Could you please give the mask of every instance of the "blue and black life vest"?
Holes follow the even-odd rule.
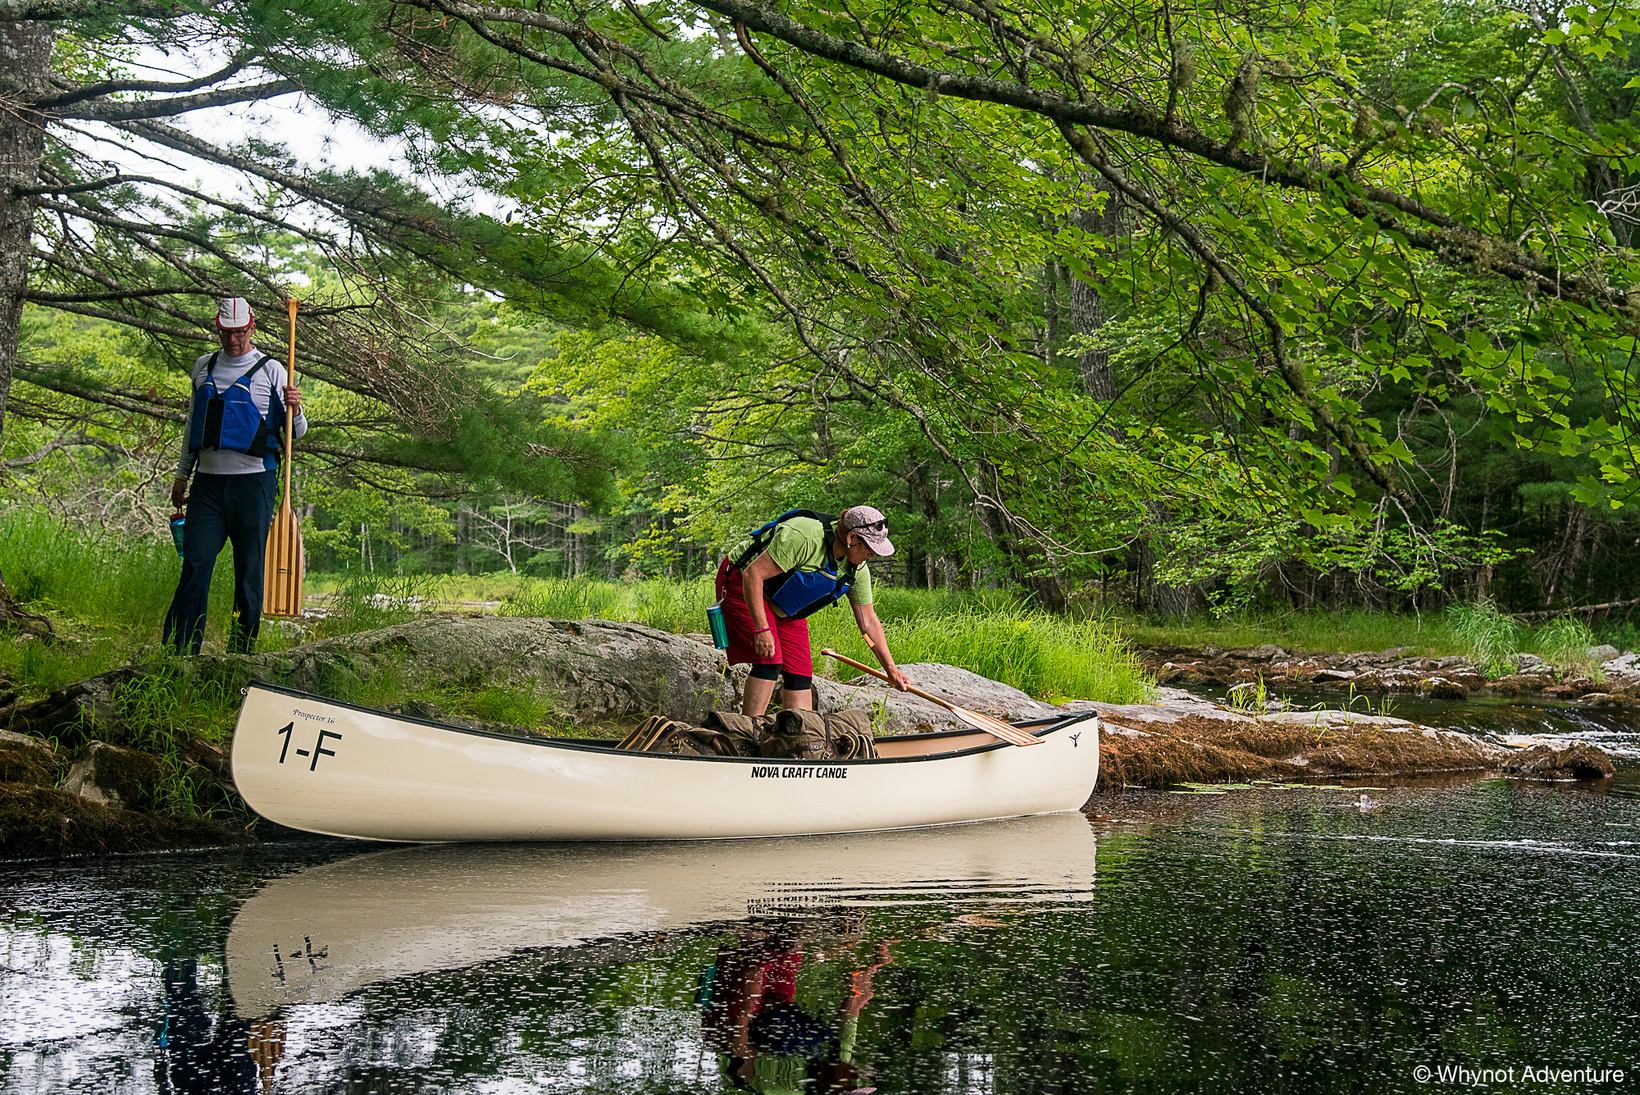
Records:
[[[284,410],[274,391],[270,391],[266,414],[256,407],[250,392],[250,381],[272,358],[265,355],[224,391],[219,392],[213,374],[220,353],[213,353],[207,365],[206,378],[199,387],[209,391],[209,398],[202,401],[196,388],[189,425],[189,449],[196,453],[204,449],[219,450],[226,449],[263,459],[270,470],[277,464],[279,437],[274,427],[282,424]]]
[[[823,526],[822,555],[825,569],[818,571],[791,571],[768,579],[764,585],[764,599],[783,619],[800,620],[841,600],[854,584],[857,569],[851,561],[839,570],[830,550],[837,516],[804,509],[792,509],[751,532],[751,543],[731,565],[741,571],[767,549],[777,527],[784,522],[799,517],[813,518]]]

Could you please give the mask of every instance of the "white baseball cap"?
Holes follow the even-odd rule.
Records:
[[[253,322],[254,316],[248,301],[243,297],[224,298],[220,302],[216,323],[220,330],[235,330],[245,328]]]

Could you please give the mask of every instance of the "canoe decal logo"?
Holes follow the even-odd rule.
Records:
[[[311,757],[309,771],[315,771],[321,756],[336,756],[335,750],[325,748],[326,739],[333,739],[339,742],[343,738],[340,733],[326,729],[320,729],[317,739],[312,749],[298,748],[294,750],[296,757]],[[279,755],[279,764],[285,764],[290,753],[295,725],[293,721],[277,731],[276,735],[284,737],[284,743]]]
[[[811,765],[795,766],[764,765],[752,765],[750,771],[751,779],[774,779],[847,778],[849,769],[841,766]]]
[[[1080,732],[1069,735],[1069,739],[1074,748],[1079,748],[1079,742]]]

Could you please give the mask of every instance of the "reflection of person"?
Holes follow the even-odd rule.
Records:
[[[171,501],[181,508],[191,475],[195,486],[187,500],[182,573],[164,624],[164,642],[185,654],[198,654],[202,645],[208,595],[216,559],[226,542],[233,545],[235,615],[228,642],[230,651],[250,653],[258,636],[262,603],[265,544],[277,497],[277,467],[287,407],[293,414],[292,435],[299,439],[307,430],[299,389],[289,384],[285,366],[260,352],[251,342],[256,322],[246,299],[230,297],[221,301],[216,325],[222,350],[200,357],[193,366],[193,401],[172,487]]]
[[[245,1023],[225,1015],[207,1013],[198,982],[197,958],[176,954],[168,949],[162,958],[161,979],[164,1009],[156,1035],[155,1086],[162,1093],[212,1092],[254,1094],[258,1088],[258,1066],[245,1049]]]
[[[829,1024],[796,1003],[796,981],[805,954],[789,934],[778,931],[772,935],[721,947],[711,973],[703,1022],[723,1056],[726,1075],[735,1088],[770,1095],[793,1095],[797,1093],[862,1095],[876,1088],[859,1086],[861,1077],[853,1059],[861,1011],[873,996],[872,979],[877,970],[893,961],[886,941],[876,944],[874,962],[850,974],[850,994],[841,1006],[836,1024]]]
[[[895,665],[875,609],[868,558],[893,554],[883,514],[870,506],[855,506],[835,518],[796,509],[767,524],[727,554],[719,568],[716,587],[729,637],[728,663],[752,665],[745,687],[742,712],[752,716],[764,714],[778,679],[782,682],[784,708],[813,709],[812,661],[806,617],[846,596],[862,633],[897,688],[905,690],[910,681]]]

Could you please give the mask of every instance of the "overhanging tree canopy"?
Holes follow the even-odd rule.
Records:
[[[1444,507],[1417,457],[1419,426],[1460,396],[1480,398],[1498,440],[1579,456],[1582,501],[1617,505],[1635,489],[1632,70],[1634,6],[1376,9],[1362,2],[1230,8],[1147,4],[995,6],[952,0],[906,5],[761,5],[733,0],[587,6],[312,0],[292,5],[124,6],[124,18],[153,36],[204,25],[252,44],[211,84],[142,93],[171,102],[287,80],[377,132],[410,135],[416,168],[486,188],[519,214],[515,222],[452,213],[401,181],[336,177],[266,162],[255,148],[210,151],[324,214],[312,245],[371,283],[370,310],[403,304],[375,287],[416,284],[417,270],[466,279],[576,324],[614,317],[723,358],[765,319],[784,335],[744,358],[700,430],[710,444],[793,446],[840,402],[892,417],[1007,537],[1065,556],[1110,548],[1121,528],[1191,512],[1237,526],[1301,517],[1312,530],[1347,525],[1387,506],[1425,523]],[[128,294],[117,307],[85,298],[110,286],[61,262],[63,306],[114,310],[167,336],[163,296]],[[94,95],[58,105],[176,150],[194,139],[124,103]],[[90,171],[61,168],[49,200],[93,222],[119,187]],[[356,349],[339,335],[319,367],[365,391]],[[130,289],[164,249],[137,245],[114,283]],[[84,16],[86,5],[14,5],[15,14]],[[1390,389],[1411,409],[1388,421],[1371,408]],[[1599,403],[1593,416],[1570,417],[1572,390]],[[96,81],[17,94],[74,97]],[[1051,288],[1070,276],[1070,308]]]

